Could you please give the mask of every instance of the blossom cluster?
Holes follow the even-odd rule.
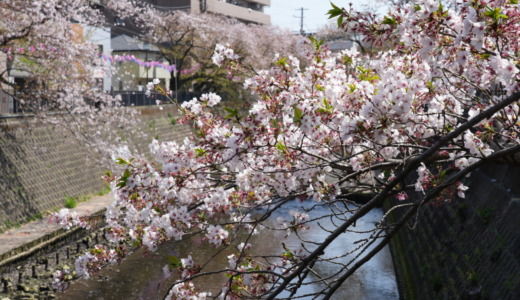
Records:
[[[81,217],[75,212],[71,212],[66,208],[62,208],[58,212],[54,212],[50,213],[49,221],[62,227],[68,230],[76,226],[88,229],[90,225],[87,220],[89,216]]]

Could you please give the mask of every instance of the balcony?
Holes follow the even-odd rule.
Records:
[[[236,18],[241,21],[247,22],[267,25],[271,24],[270,16],[260,11],[255,10],[241,6],[229,3],[217,0],[207,0],[206,5],[206,10],[213,13],[225,15]],[[251,3],[269,4],[271,0],[259,0],[255,1],[247,1]]]

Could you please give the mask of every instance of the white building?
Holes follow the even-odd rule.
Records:
[[[83,26],[83,34],[86,39],[98,46],[98,54],[103,55],[110,56],[111,46],[111,29],[108,27],[99,27]],[[95,72],[94,77],[97,83],[97,87],[105,91],[110,91],[112,86],[112,79],[111,74],[100,67]]]
[[[270,6],[271,0],[146,0],[158,9],[169,10],[178,10],[180,9],[188,11],[192,13],[205,13],[203,12],[213,13],[235,18],[243,22],[270,25],[271,23],[270,16],[264,13],[264,7]]]

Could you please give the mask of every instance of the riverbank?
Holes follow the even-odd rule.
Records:
[[[100,162],[105,160],[90,148],[49,125],[37,123],[30,117],[15,116],[0,119],[0,167],[4,173],[0,180],[0,259],[0,299],[50,299],[54,297],[50,286],[53,272],[57,269],[74,269],[74,260],[76,256],[83,253],[92,239],[100,239],[103,234],[90,233],[78,228],[67,231],[49,223],[45,212],[60,210],[68,198],[84,199],[90,194],[89,200],[78,204],[73,210],[81,215],[102,216],[106,206],[113,200],[107,196],[96,196],[107,189],[101,177],[110,167]],[[128,146],[137,150],[141,153],[147,153],[148,145],[153,138],[161,140],[182,140],[193,132],[189,126],[176,124],[175,119],[179,117],[172,106],[165,106],[162,110],[156,106],[134,108],[140,112],[136,128],[146,134],[127,139]],[[113,128],[114,132],[125,130],[120,128]]]
[[[74,228],[67,231],[55,224],[51,224],[47,217],[40,219],[10,230],[0,234],[0,272],[1,276],[0,299],[51,299],[55,297],[52,287],[52,276],[56,270],[73,269],[75,258],[83,253],[85,249],[92,245],[91,240],[98,242],[102,235],[95,232],[88,232],[80,228]],[[95,229],[103,226],[103,216],[107,206],[114,200],[111,196],[95,196],[85,202],[80,203],[74,208],[70,210],[81,216],[89,216],[96,222],[92,223]]]

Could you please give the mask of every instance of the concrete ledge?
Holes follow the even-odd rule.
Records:
[[[68,237],[80,234],[83,229],[79,228],[74,228],[68,231],[63,229],[57,225],[49,223],[48,217],[28,223],[18,228],[10,230],[0,235],[0,270],[10,265],[26,259],[44,249],[60,241],[67,239]],[[82,216],[89,215],[101,221],[107,206],[114,200],[109,196],[97,196],[92,198],[88,202],[79,203],[77,207],[71,210]]]

